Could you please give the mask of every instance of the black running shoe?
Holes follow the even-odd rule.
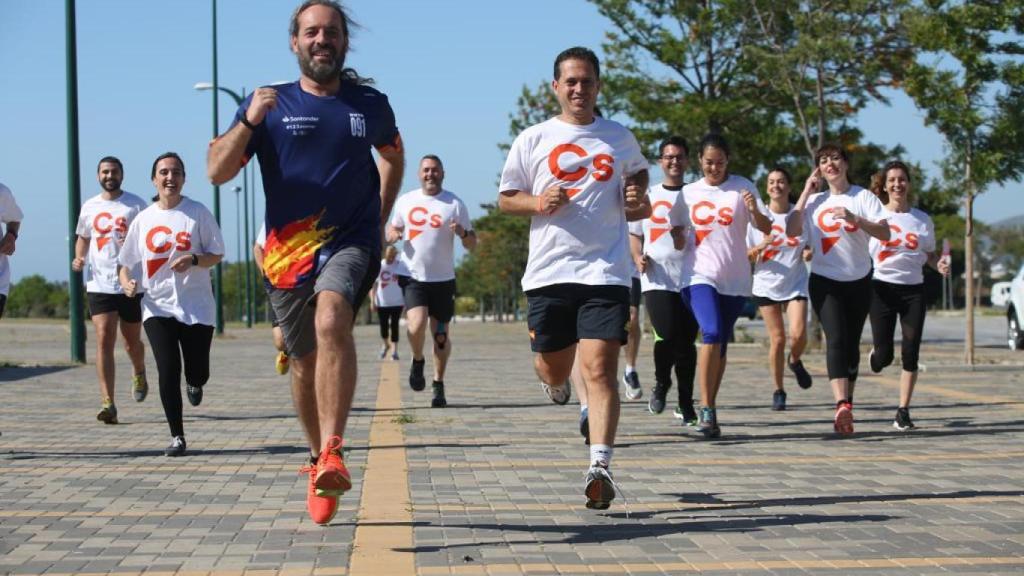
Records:
[[[165,456],[170,457],[175,457],[184,456],[186,452],[186,443],[183,436],[174,436],[170,445],[165,450]]]
[[[636,371],[628,373],[624,373],[622,381],[624,385],[626,398],[630,400],[636,400],[642,398],[642,390],[638,375]]]
[[[433,396],[431,406],[434,408],[443,408],[447,405],[444,388],[444,383],[439,381],[433,381],[432,385],[433,391]]]
[[[674,409],[674,417],[682,422],[682,426],[693,427],[697,427],[699,422],[699,418],[692,401],[681,403]]]
[[[97,415],[97,420],[107,424],[118,424],[117,413],[117,409],[112,400],[108,399],[104,399],[100,410]]]
[[[893,425],[897,430],[906,431],[914,429],[915,427],[910,417],[908,407],[901,407],[897,409]]]
[[[580,411],[579,426],[581,435],[585,438],[585,445],[589,445],[590,443],[589,417],[587,408],[585,408]]]
[[[663,385],[662,383],[656,383],[656,384],[652,391],[651,397],[648,404],[648,409],[651,414],[659,414],[663,412],[665,408],[668,386]]]
[[[424,359],[418,360],[413,359],[410,371],[409,380],[410,388],[414,391],[424,391],[426,383],[424,375],[425,357]]]
[[[186,387],[186,391],[187,395],[189,401],[192,406],[198,406],[201,404],[203,397],[203,388],[200,386],[194,386],[189,383]]]
[[[812,385],[812,377],[805,368],[801,360],[788,362],[788,366],[795,376],[798,384],[803,389],[809,389]]]
[[[786,410],[786,395],[785,391],[781,390],[777,390],[773,393],[772,410],[775,411],[782,411]]]

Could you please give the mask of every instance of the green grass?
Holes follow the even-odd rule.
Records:
[[[416,423],[417,421],[416,416],[403,412],[400,415],[396,416],[392,419],[392,423],[403,425]]]

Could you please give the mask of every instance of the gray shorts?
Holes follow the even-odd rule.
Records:
[[[329,291],[341,294],[353,309],[353,318],[364,300],[379,272],[380,257],[364,247],[348,246],[340,249],[330,257],[314,280],[292,289],[275,288],[268,293],[275,316],[282,331],[288,355],[295,357],[302,357],[316,349],[315,312],[315,296],[322,291]]]

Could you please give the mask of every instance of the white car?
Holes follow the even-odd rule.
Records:
[[[1007,337],[1008,345],[1011,350],[1020,350],[1024,349],[1024,267],[1023,265],[1011,282],[1010,292],[1007,307],[1007,318],[1008,324]]]
[[[990,296],[991,303],[993,307],[1006,307],[1009,303],[1012,282],[1007,281],[1005,282],[999,282],[992,285]]]

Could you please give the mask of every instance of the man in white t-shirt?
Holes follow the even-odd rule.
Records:
[[[86,291],[90,314],[96,333],[96,366],[102,405],[96,419],[107,424],[116,424],[118,420],[115,399],[115,371],[114,350],[119,325],[127,353],[133,366],[133,398],[141,403],[149,393],[145,369],[144,346],[140,338],[142,324],[141,293],[129,298],[124,293],[118,279],[118,257],[130,224],[138,214],[149,205],[144,199],[120,189],[123,178],[123,165],[117,157],[107,156],[98,161],[97,178],[102,189],[101,193],[86,200],[81,209],[76,229],[75,257],[72,261],[72,269],[77,272],[86,271]]]
[[[404,292],[408,337],[413,356],[408,383],[415,392],[425,389],[424,365],[425,359],[423,351],[428,321],[433,339],[433,353],[434,371],[432,408],[446,407],[444,376],[452,346],[448,326],[454,314],[455,291],[454,240],[457,236],[468,251],[476,246],[476,239],[465,204],[453,193],[443,189],[444,169],[440,158],[433,154],[422,157],[418,171],[421,188],[407,193],[397,199],[387,233],[387,242],[392,243],[404,237],[402,259],[411,274]]]
[[[18,235],[23,214],[9,188],[0,183],[0,318],[2,318],[10,286],[10,280],[11,274],[7,258],[15,252]]]
[[[627,339],[631,270],[626,219],[648,218],[651,208],[646,196],[648,182],[647,163],[634,136],[618,123],[595,116],[595,103],[601,85],[598,57],[589,49],[577,47],[564,50],[555,60],[552,86],[562,111],[559,116],[526,129],[514,140],[502,172],[498,203],[503,212],[531,217],[529,256],[522,284],[529,301],[528,324],[537,373],[550,398],[559,405],[568,402],[570,391],[568,380],[577,352],[588,397],[590,444],[590,465],[585,482],[586,507],[606,510],[616,493],[609,469],[620,410],[617,382],[619,348]]]

